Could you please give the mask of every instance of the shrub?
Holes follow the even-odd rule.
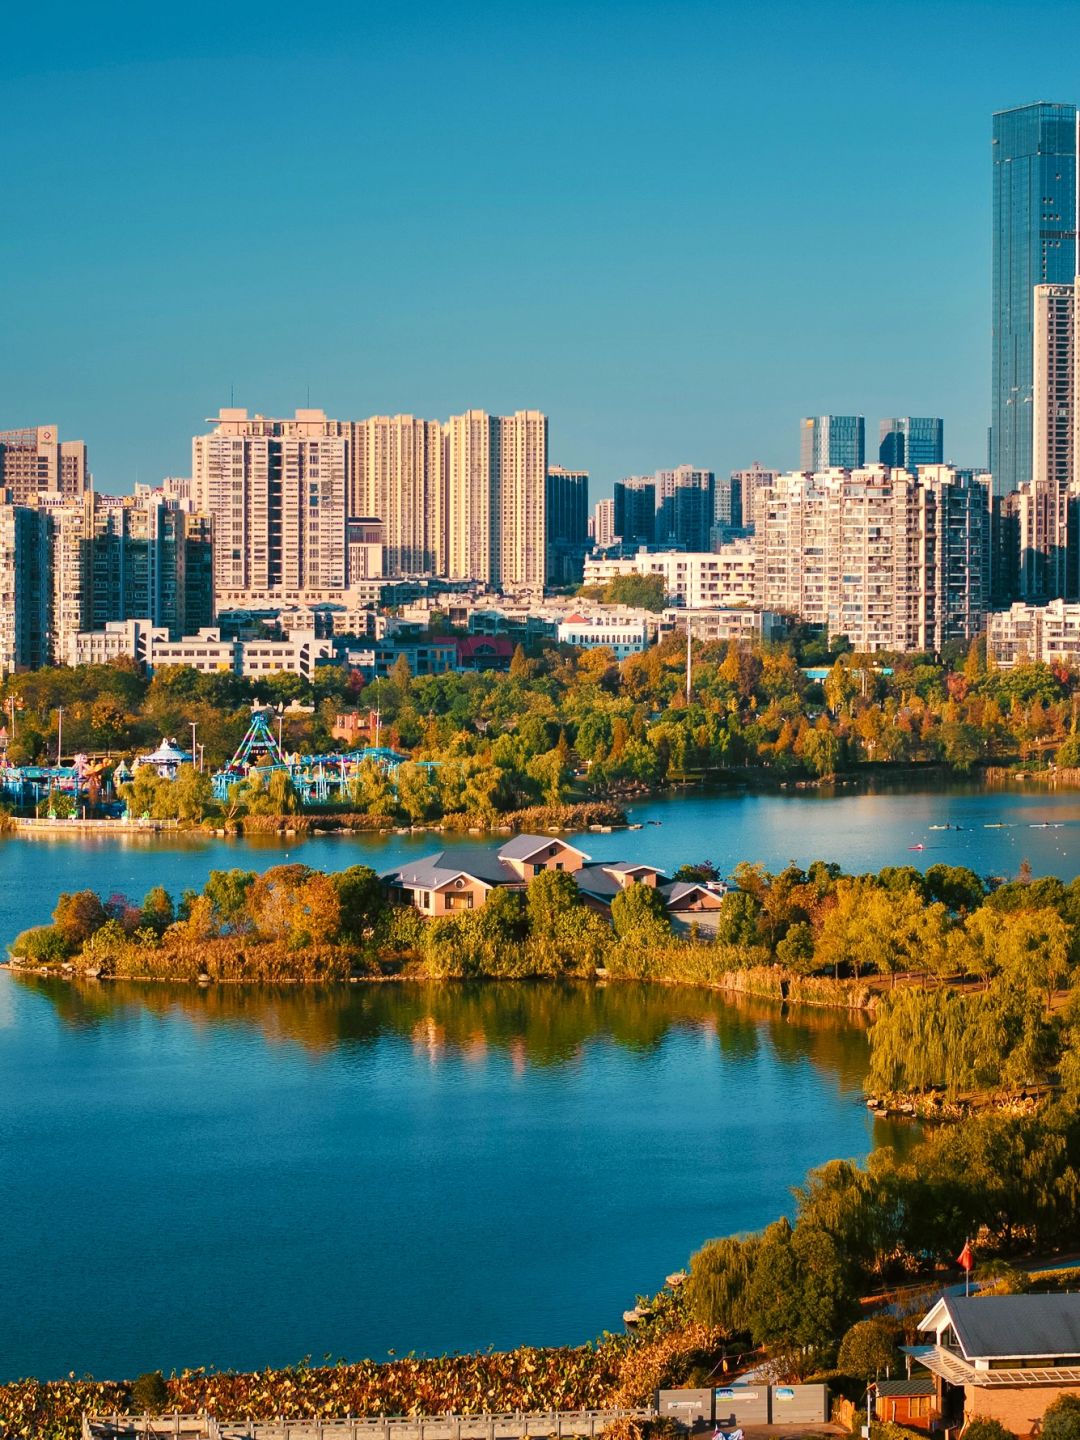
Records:
[[[11,944],[10,951],[13,957],[41,965],[56,965],[64,961],[68,954],[68,947],[62,932],[54,925],[42,925],[25,930],[19,934]]]
[[[131,1399],[132,1407],[138,1413],[158,1413],[164,1409],[169,1399],[167,1384],[161,1371],[141,1373],[132,1384]]]

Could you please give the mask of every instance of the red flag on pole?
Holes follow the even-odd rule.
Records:
[[[969,1241],[965,1241],[965,1244],[958,1258],[958,1263],[969,1275],[974,1265],[974,1257],[972,1248]]]

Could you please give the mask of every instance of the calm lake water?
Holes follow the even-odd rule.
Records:
[[[0,1375],[129,1374],[190,1365],[252,1367],[302,1358],[580,1341],[618,1323],[636,1293],[656,1286],[707,1236],[760,1226],[776,1216],[809,1166],[906,1135],[874,1126],[860,1100],[867,1048],[861,1024],[833,1015],[734,1006],[706,993],[622,986],[346,987],[333,991],[58,984],[0,974]],[[1027,858],[1037,872],[1075,876],[1080,852],[1080,795],[964,792],[669,798],[635,807],[643,830],[585,837],[593,856],[632,856],[669,866],[707,856],[726,870],[743,857],[773,865],[824,857],[858,869],[942,860],[1009,875]],[[140,894],[160,882],[179,892],[219,866],[262,868],[288,857],[332,869],[365,860],[379,867],[438,846],[439,836],[395,836],[252,843],[191,838],[0,840],[0,941],[47,917],[61,888]]]

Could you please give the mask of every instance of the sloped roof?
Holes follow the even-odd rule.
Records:
[[[541,850],[546,850],[552,846],[561,846],[572,851],[585,859],[589,858],[584,852],[557,836],[544,836],[520,834],[503,845],[498,852],[499,859],[528,861]]]
[[[698,893],[718,899],[723,898],[702,883],[682,881],[671,881],[657,887],[665,898],[666,902],[670,904]]]
[[[405,861],[399,866],[383,872],[381,878],[403,885],[435,890],[463,874],[491,886],[517,882],[520,878],[495,855],[487,851],[461,846],[450,848],[416,860]]]
[[[965,1296],[944,1296],[941,1302],[946,1308],[962,1350],[969,1361],[978,1358],[1029,1358],[1065,1356],[1080,1356],[1080,1294],[1048,1294],[1044,1295]]]
[[[875,1387],[879,1397],[903,1398],[931,1395],[935,1394],[935,1383],[932,1375],[927,1373],[899,1379],[877,1381]]]
[[[582,892],[609,903],[623,888],[609,872],[612,867],[598,864],[589,864],[572,873],[572,877]]]

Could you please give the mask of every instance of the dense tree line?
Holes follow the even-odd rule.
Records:
[[[130,661],[75,669],[58,668],[9,677],[0,688],[0,701],[16,723],[10,758],[19,764],[56,754],[58,710],[63,707],[64,750],[132,755],[153,747],[163,734],[186,738],[192,721],[211,770],[229,759],[247,726],[252,701],[313,707],[284,715],[284,739],[287,750],[319,754],[333,749],[333,717],[344,708],[379,709],[383,741],[419,760],[438,760],[440,769],[407,774],[404,794],[391,801],[377,774],[365,775],[351,804],[378,807],[419,820],[458,810],[502,812],[537,803],[558,803],[576,788],[600,792],[707,776],[748,767],[783,778],[824,776],[868,765],[942,764],[963,773],[982,763],[1080,765],[1080,680],[1068,670],[1025,664],[1007,673],[988,668],[978,644],[966,658],[823,656],[801,632],[790,643],[752,648],[695,643],[692,696],[686,703],[685,642],[678,635],[619,663],[608,649],[585,651],[549,644],[530,656],[518,648],[508,674],[478,673],[414,677],[399,659],[390,678],[365,685],[359,673],[321,667],[313,682],[287,673],[249,682],[228,674],[202,675],[182,667],[163,669],[147,680]],[[826,658],[825,680],[813,679],[803,665]]]

